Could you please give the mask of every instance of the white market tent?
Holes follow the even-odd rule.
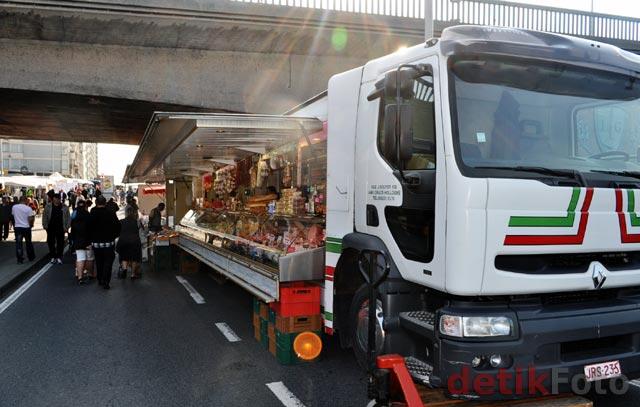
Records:
[[[18,187],[41,188],[46,188],[49,181],[47,177],[18,175],[16,176],[0,177],[0,181],[3,185],[10,186]]]
[[[47,177],[41,176],[25,175],[5,176],[0,178],[0,183],[7,186],[17,187],[40,188],[60,190],[61,189],[66,191],[78,185],[93,184],[90,180],[67,178],[56,172]]]

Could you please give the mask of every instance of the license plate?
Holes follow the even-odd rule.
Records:
[[[584,371],[587,381],[590,382],[605,379],[617,377],[621,376],[622,374],[619,361],[612,361],[610,362],[601,363],[599,364],[587,365],[584,367]]]

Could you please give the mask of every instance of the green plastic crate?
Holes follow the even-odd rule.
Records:
[[[261,343],[264,347],[268,349],[268,321],[261,318],[260,320],[261,326],[260,324],[261,339]]]
[[[276,344],[276,358],[279,363],[285,365],[291,365],[297,363],[298,359],[294,352],[292,347],[286,347],[284,348]]]
[[[276,339],[276,345],[283,348],[293,348],[293,343],[298,333],[283,333],[278,330],[279,329],[275,329]]]
[[[275,324],[276,320],[276,313],[274,309],[269,308],[269,322]]]
[[[253,311],[255,314],[259,314],[260,312],[260,300],[256,297],[254,297],[252,298],[253,302]]]
[[[282,333],[277,329],[275,330],[276,338],[276,357],[279,363],[286,365],[293,364],[299,362],[299,360],[293,349],[293,344],[296,337],[299,333]],[[311,331],[318,335],[318,336],[322,337],[322,331]]]

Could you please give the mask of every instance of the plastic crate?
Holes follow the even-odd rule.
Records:
[[[269,322],[275,324],[276,322],[276,315],[277,317],[275,310],[271,308],[270,307],[268,311],[269,313]]]
[[[320,303],[321,291],[320,286],[303,283],[296,283],[284,284],[280,285],[280,292],[279,303]]]
[[[275,355],[278,362],[283,365],[291,365],[297,363],[299,360],[293,351],[292,346],[291,348],[287,347],[281,347],[276,342],[275,349]]]
[[[275,314],[285,317],[300,316],[320,314],[320,303],[318,302],[285,303],[281,302],[271,303],[271,308],[277,313]]]
[[[287,333],[294,333],[306,331],[319,331],[322,327],[322,318],[320,314],[313,315],[308,315],[287,317],[278,315],[276,318],[276,327],[280,332]]]
[[[260,312],[260,302],[261,302],[257,297],[253,297],[252,299],[253,311],[255,314],[259,314]]]
[[[300,360],[295,353],[293,349],[293,344],[295,339],[299,333],[282,333],[276,329],[276,358],[278,362],[284,365],[289,365],[294,364],[300,362]],[[321,331],[313,331],[318,335],[321,337]]]
[[[260,332],[261,338],[260,336],[260,341],[265,348],[268,348],[268,321],[261,318],[260,319]]]
[[[269,339],[274,341],[274,343],[276,339],[275,330],[276,329],[274,324],[270,322],[268,324],[268,335]]]
[[[275,339],[269,338],[268,341],[268,347],[269,351],[272,355],[276,356],[276,344]]]
[[[260,302],[260,312],[259,310],[260,316],[261,318],[267,321],[269,320],[269,306],[265,303],[261,301]]]

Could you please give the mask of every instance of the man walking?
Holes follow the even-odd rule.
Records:
[[[62,264],[62,258],[64,247],[64,237],[70,226],[70,215],[68,207],[61,202],[61,198],[59,194],[54,194],[50,202],[45,207],[42,219],[43,228],[47,231],[47,242],[52,263]]]
[[[11,212],[12,206],[10,202],[8,197],[2,197],[2,204],[0,207],[0,233],[1,231],[0,238],[3,240],[8,240],[10,221],[11,223]]]
[[[162,229],[162,213],[165,208],[165,204],[161,202],[157,206],[157,207],[151,210],[149,217],[149,231],[156,233],[160,232]]]
[[[96,207],[91,210],[89,221],[89,230],[91,242],[93,247],[98,283],[105,289],[109,289],[113,264],[115,257],[115,239],[119,236],[121,226],[116,214],[112,211],[106,208],[107,200],[102,194],[95,199]]]
[[[23,245],[22,243],[25,239],[28,260],[32,262],[35,258],[35,253],[32,241],[32,234],[31,230],[35,219],[35,212],[30,207],[26,205],[27,199],[24,195],[20,197],[19,202],[12,207],[12,216],[14,220],[14,227],[16,246],[16,254],[18,264],[22,264],[24,261]]]
[[[113,212],[116,213],[119,211],[119,207],[114,198],[112,196],[107,203],[106,206],[106,207]]]

